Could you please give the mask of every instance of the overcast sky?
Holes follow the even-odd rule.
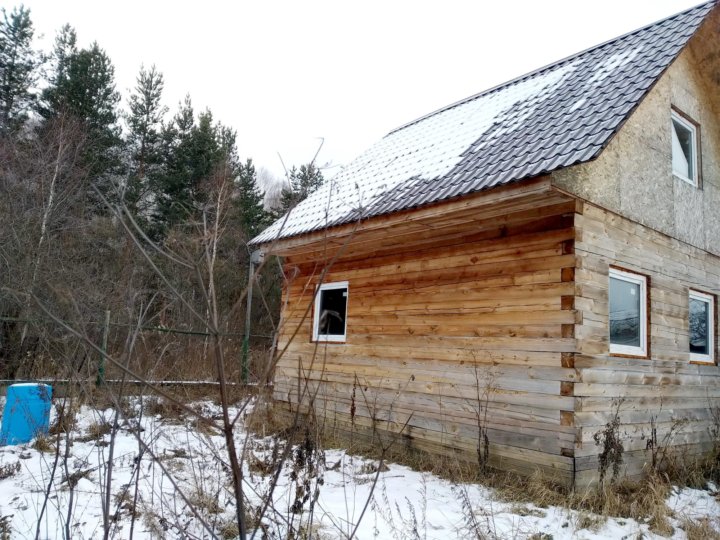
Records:
[[[283,170],[278,155],[289,165],[309,162],[323,138],[325,142],[317,161],[339,166],[350,160],[390,130],[421,115],[596,44],[698,4],[699,0],[591,0],[439,1],[267,1],[175,1],[26,0],[38,33],[45,34],[44,47],[49,48],[57,30],[66,22],[76,27],[81,47],[96,40],[110,56],[116,68],[117,85],[125,100],[141,65],[156,65],[166,78],[165,101],[173,113],[186,92],[190,94],[197,111],[209,106],[217,119],[237,130],[240,154],[280,175]]]

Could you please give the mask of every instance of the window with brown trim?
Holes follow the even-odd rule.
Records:
[[[609,273],[608,305],[609,309],[609,349],[611,354],[615,354],[646,357],[648,352],[647,277],[645,276],[611,267]]]
[[[715,363],[715,300],[713,295],[696,291],[691,289],[689,292],[689,315],[688,319],[690,360],[696,362]]]

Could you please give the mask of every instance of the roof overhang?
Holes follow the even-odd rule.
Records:
[[[517,183],[498,187],[485,191],[413,209],[375,217],[288,238],[279,238],[258,246],[267,254],[311,260],[325,260],[340,256],[362,256],[390,250],[395,246],[449,235],[463,234],[467,230],[479,227],[481,223],[490,223],[500,227],[510,212],[527,211],[531,220],[533,211],[553,205],[567,204],[575,199],[571,196],[554,188],[548,175]]]

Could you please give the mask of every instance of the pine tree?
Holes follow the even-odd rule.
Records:
[[[157,239],[162,238],[171,226],[182,219],[189,212],[190,195],[187,190],[187,179],[189,175],[185,157],[185,148],[188,144],[195,124],[194,112],[191,101],[190,96],[186,96],[178,111],[170,122],[164,126],[161,133],[162,147],[163,173],[152,181],[151,188],[155,201],[155,207],[153,213],[154,230],[152,235]]]
[[[221,157],[224,157],[225,152],[220,146],[218,127],[213,122],[213,117],[211,111],[207,110],[199,114],[197,125],[192,134],[190,148],[190,153],[191,175],[190,179],[191,185],[191,190],[195,197],[199,195],[198,188],[201,180],[208,178],[213,169],[218,163]]]
[[[115,90],[114,67],[106,53],[94,42],[89,49],[77,49],[77,38],[75,30],[66,24],[61,30],[55,40],[49,85],[42,93],[41,115],[46,118],[58,115],[63,112],[72,114],[93,129],[108,129],[118,121],[117,106],[120,99],[119,93]]]
[[[52,66],[50,78],[50,87],[59,87],[66,80],[69,62],[71,57],[77,53],[77,35],[75,29],[67,23],[60,30],[55,38],[54,47],[52,54]],[[41,113],[45,111],[46,115],[51,113],[44,108],[41,102]]]
[[[33,24],[30,17],[30,11],[22,6],[14,9],[9,15],[3,7],[0,22],[0,132],[8,132],[21,127],[26,120],[35,100],[35,96],[32,90],[37,78],[38,68],[42,62],[42,56],[31,48],[34,32]]]
[[[129,111],[125,118],[128,128],[126,144],[129,160],[129,166],[125,200],[131,211],[143,221],[149,217],[150,208],[155,200],[150,190],[163,170],[162,137],[162,120],[168,109],[161,104],[162,93],[164,85],[163,75],[153,66],[148,70],[141,66],[134,93],[129,97]]]
[[[235,205],[238,210],[241,229],[249,239],[253,238],[268,225],[270,216],[265,210],[263,206],[263,194],[258,187],[256,169],[251,159],[248,159],[245,164],[241,164],[239,172],[236,181],[236,188],[237,192],[235,200]]]
[[[199,114],[196,122],[191,100],[188,95],[171,123],[163,132],[165,172],[155,183],[154,190],[156,194],[157,202],[154,218],[158,228],[157,234],[161,235],[171,227],[196,216],[204,201],[204,194],[201,188],[201,182],[208,179],[225,154],[221,146],[222,138],[219,126],[215,125],[210,110]]]
[[[66,25],[57,37],[53,54],[54,61],[49,85],[42,93],[42,102],[38,112],[48,121],[68,114],[82,123],[86,134],[86,142],[83,149],[82,161],[91,182],[107,197],[113,197],[113,185],[121,172],[121,141],[117,107],[121,95],[115,90],[114,67],[110,59],[97,43],[93,43],[89,49],[77,49],[75,31]],[[89,202],[98,210],[102,203],[94,198],[94,193],[91,188],[88,192]]]
[[[275,211],[276,217],[281,217],[300,202],[306,198],[323,184],[324,178],[321,170],[312,163],[305,165],[301,165],[299,169],[293,167],[289,173],[289,187],[287,186],[281,191],[280,205]]]

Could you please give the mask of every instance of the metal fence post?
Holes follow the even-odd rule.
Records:
[[[244,337],[242,347],[242,361],[241,366],[242,380],[245,385],[249,382],[249,343],[251,323],[252,298],[255,269],[255,266],[263,262],[264,258],[264,254],[261,250],[257,250],[251,253],[248,274],[248,281],[246,297],[246,318],[244,332]]]
[[[105,318],[103,331],[102,346],[101,348],[102,352],[99,362],[98,371],[96,382],[97,387],[105,383],[105,357],[107,353],[107,346],[110,322],[110,310],[105,310]]]

